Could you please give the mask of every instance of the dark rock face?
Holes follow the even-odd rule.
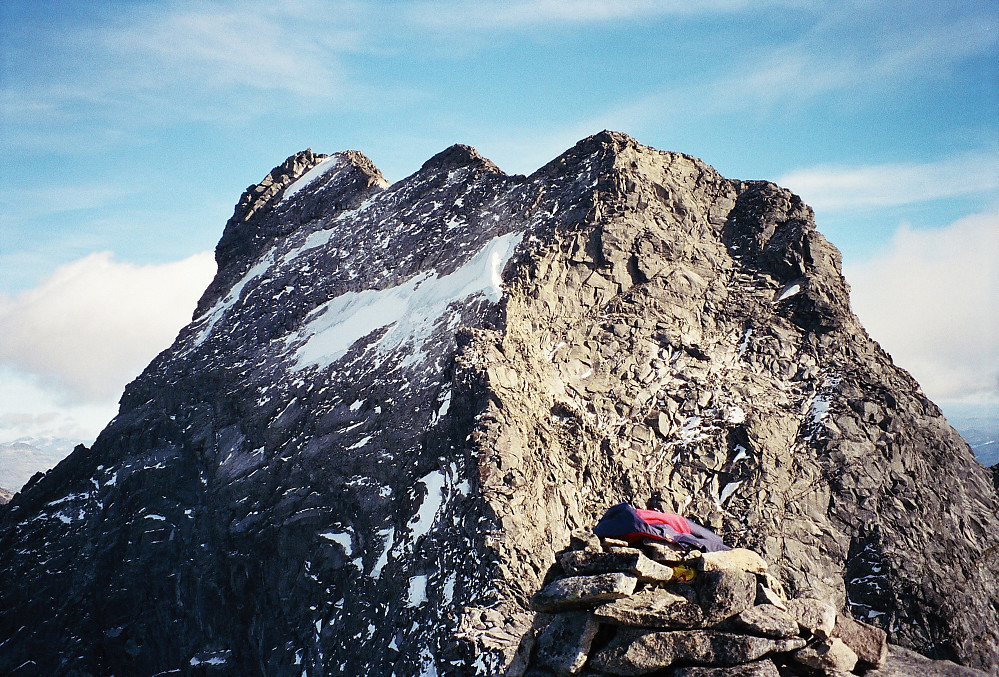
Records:
[[[920,389],[865,333],[851,312],[837,252],[815,231],[811,209],[772,183],[730,181],[691,157],[648,149],[623,135],[604,132],[583,141],[529,177],[507,176],[468,147],[452,147],[391,187],[361,153],[297,154],[243,195],[217,249],[220,272],[201,300],[193,321],[124,393],[119,413],[90,449],[80,448],[0,512],[0,674],[154,674],[174,670],[239,675],[362,674],[368,675],[497,674],[506,667],[533,619],[527,602],[570,535],[620,500],[707,516],[728,542],[761,552],[790,594],[813,593],[888,631],[890,641],[978,667],[998,667],[999,505],[991,477]]]

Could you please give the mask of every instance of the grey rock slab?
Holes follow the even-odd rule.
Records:
[[[599,624],[588,611],[568,611],[555,615],[548,625],[537,638],[534,661],[536,666],[550,670],[561,677],[577,674],[586,662],[592,641],[599,628]]]
[[[660,629],[669,628],[686,628],[698,626],[703,618],[703,612],[700,606],[688,598],[660,588],[649,588],[637,592],[631,596],[614,601],[596,608],[594,612],[595,617],[602,622],[610,624]]]
[[[798,598],[789,601],[787,605],[788,611],[796,620],[801,630],[808,632],[820,639],[830,637],[836,622],[837,612],[830,604],[821,600],[810,598]]]
[[[734,548],[726,551],[706,552],[696,555],[689,560],[695,568],[704,571],[737,570],[752,573],[761,574],[766,572],[768,568],[766,561],[756,552],[743,548]]]
[[[570,551],[562,554],[557,560],[567,575],[574,576],[613,572],[623,572],[636,576],[640,582],[667,582],[673,577],[673,569],[652,560],[636,549],[633,553],[623,551],[598,553],[582,551]]]
[[[559,579],[548,584],[531,598],[531,607],[536,611],[554,612],[596,605],[600,603],[626,597],[634,592],[638,578],[622,573],[606,573],[589,576],[578,576]]]
[[[887,658],[888,652],[887,636],[886,631],[838,613],[832,636],[840,639],[858,655],[858,666],[864,669],[868,669],[881,667]]]
[[[857,663],[857,654],[838,638],[827,638],[813,643],[795,652],[792,657],[796,662],[811,668],[824,671],[828,673],[844,673],[852,671]]]
[[[750,607],[725,621],[726,628],[751,634],[774,638],[785,638],[798,636],[799,627],[795,618],[785,610],[771,604],[765,604]]]
[[[718,570],[699,574],[694,582],[698,593],[700,604],[704,612],[706,625],[712,625],[741,612],[752,606],[756,597],[756,579],[754,575],[740,570]]]
[[[702,665],[731,666],[756,660],[771,652],[785,652],[803,646],[803,640],[772,640],[766,638],[707,630],[651,632],[622,627],[607,646],[592,656],[589,665],[593,669],[616,675],[643,675],[668,667],[678,660]]]
[[[644,539],[640,545],[643,552],[652,560],[668,565],[673,565],[683,563],[687,554],[687,550],[680,546],[668,542],[649,539]]]
[[[787,609],[786,605],[787,599],[786,594],[779,580],[768,573],[757,574],[757,594],[755,603],[758,605],[767,604],[771,604],[785,610]]]
[[[729,667],[687,667],[676,669],[670,677],[781,677],[777,667],[771,660],[766,659]]]
[[[885,664],[881,667],[864,672],[864,677],[989,677],[994,674],[977,669],[959,665],[949,660],[932,660],[906,648],[893,645],[889,645]]]

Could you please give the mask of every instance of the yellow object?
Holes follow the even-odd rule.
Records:
[[[696,571],[690,567],[683,565],[679,565],[674,567],[673,568],[673,575],[670,581],[679,581],[687,583],[693,580],[696,576]]]

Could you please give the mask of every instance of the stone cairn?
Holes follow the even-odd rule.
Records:
[[[576,532],[568,549],[559,554],[544,586],[530,600],[538,617],[523,639],[505,677],[541,677],[579,675],[660,675],[664,677],[765,677],[864,674],[884,666],[888,653],[885,631],[842,615],[822,599],[788,599],[779,581],[767,572],[767,563],[755,552],[739,548],[717,553],[686,552],[678,546],[648,538],[630,547],[627,542]]]

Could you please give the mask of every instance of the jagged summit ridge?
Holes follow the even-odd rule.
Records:
[[[733,543],[761,551],[792,595],[814,593],[887,630],[893,642],[979,666],[997,665],[996,566],[988,554],[998,535],[996,492],[969,450],[907,373],[894,367],[851,314],[837,251],[815,230],[813,214],[796,196],[769,183],[730,181],[693,157],[649,149],[623,134],[605,132],[583,140],[529,176],[508,176],[468,147],[452,146],[391,186],[361,153],[296,154],[243,197],[218,245],[219,272],[178,340],[125,389],[120,411],[91,449],[81,449],[21,494],[0,515],[1,575],[26,585],[0,590],[0,670],[34,660],[40,675],[74,671],[146,674],[210,664],[218,674],[500,674],[532,620],[527,601],[573,530],[590,525],[608,506],[621,501],[676,509],[708,523]]]

